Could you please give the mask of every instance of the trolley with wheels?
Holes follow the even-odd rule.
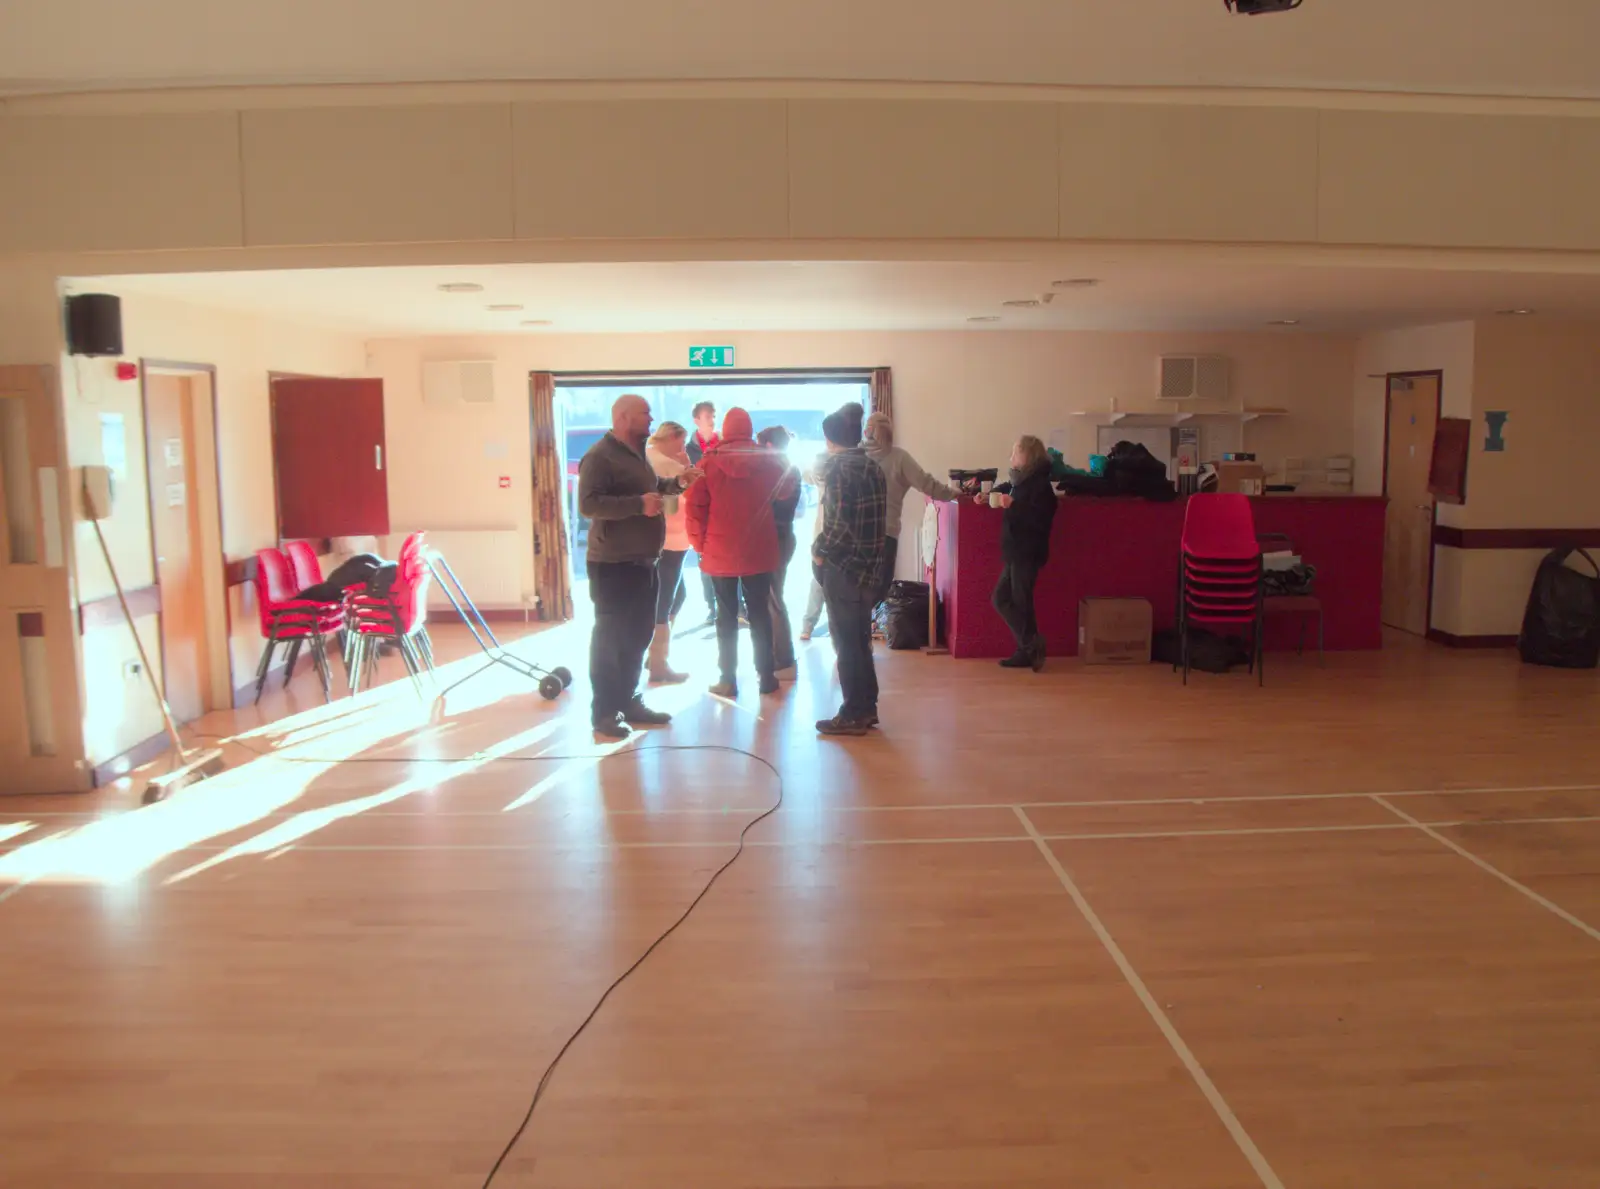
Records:
[[[564,665],[546,669],[511,653],[505,649],[443,555],[429,548],[425,556],[425,563],[484,653],[492,662],[501,664],[536,682],[540,695],[548,700],[556,700],[572,683],[573,675]]]

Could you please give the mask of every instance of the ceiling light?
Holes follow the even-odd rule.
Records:
[[[1273,319],[1268,324],[1274,326],[1280,326],[1285,327],[1292,326],[1296,326],[1300,324],[1300,320],[1295,318]]]
[[[1496,311],[1499,316],[1513,316],[1517,317],[1533,315],[1536,311],[1531,308],[1507,308]]]
[[[524,309],[523,305],[511,303],[505,304],[491,304],[487,306],[487,309],[493,312],[517,312]]]
[[[1097,278],[1085,277],[1079,277],[1053,281],[1052,286],[1059,289],[1074,288],[1084,288],[1096,286],[1100,283]]]
[[[1001,320],[998,315],[982,315],[980,316],[972,316],[967,319],[968,323],[995,323]]]
[[[534,319],[530,320],[523,320],[520,325],[534,327],[545,327],[553,325],[553,321],[546,319]]]
[[[1007,307],[1016,308],[1031,308],[1040,306],[1041,302],[1037,299],[1015,299],[1004,301],[1002,304]]]
[[[481,284],[470,282],[453,282],[437,285],[439,291],[447,293],[475,293],[480,292],[484,289]]]

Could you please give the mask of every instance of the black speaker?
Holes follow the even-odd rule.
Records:
[[[83,294],[69,296],[66,300],[67,338],[70,355],[86,356],[120,356],[123,352],[123,335],[119,296],[107,294]]]

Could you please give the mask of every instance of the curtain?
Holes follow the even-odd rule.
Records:
[[[885,367],[872,370],[870,381],[870,413],[883,413],[893,419],[892,374],[890,368]]]
[[[566,530],[564,523],[565,482],[555,435],[554,396],[554,377],[549,373],[534,373],[531,378],[533,481],[534,570],[539,620],[547,622],[563,622],[572,618],[573,610]]]

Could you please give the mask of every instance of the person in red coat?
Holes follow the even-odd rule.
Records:
[[[684,502],[689,540],[699,554],[702,572],[712,577],[716,592],[720,682],[711,688],[714,695],[731,698],[737,695],[738,623],[741,587],[750,625],[761,694],[777,692],[770,599],[773,575],[782,560],[772,502],[794,497],[796,482],[783,454],[761,448],[754,440],[750,415],[737,406],[726,413],[719,444],[701,457],[702,481],[688,489]]]

